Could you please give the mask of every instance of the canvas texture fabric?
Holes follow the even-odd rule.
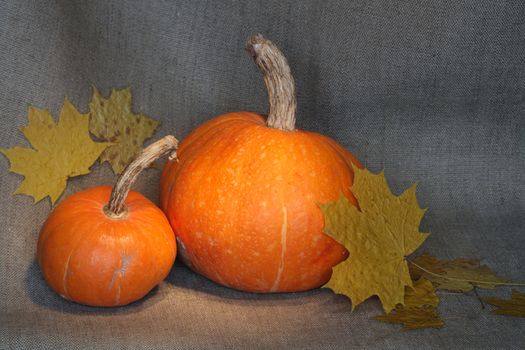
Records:
[[[93,84],[106,96],[112,88],[132,87],[134,109],[162,122],[153,139],[172,133],[181,139],[201,123],[225,112],[245,110],[267,113],[267,97],[260,73],[243,49],[247,37],[259,31],[275,42],[288,58],[297,84],[297,127],[329,135],[352,152],[373,172],[383,169],[396,194],[417,181],[419,203],[428,209],[421,228],[432,233],[422,248],[441,258],[479,258],[498,273],[514,280],[525,280],[525,195],[525,5],[524,1],[461,0],[381,1],[377,0],[273,1],[35,1],[21,0],[0,2],[0,147],[28,145],[18,128],[27,124],[28,105],[50,110],[56,118],[66,95],[82,112],[87,111]],[[11,196],[23,178],[8,171],[8,159],[0,156],[0,349],[223,349],[360,349],[521,349],[525,343],[525,319],[492,315],[474,296],[441,294],[440,312],[446,323],[445,329],[401,332],[398,327],[370,319],[382,311],[377,298],[359,305],[353,313],[348,299],[325,289],[285,294],[253,294],[236,291],[218,285],[176,263],[168,278],[142,301],[116,309],[86,307],[63,300],[46,286],[34,257],[39,230],[52,208],[48,199],[36,204],[27,196]],[[94,185],[113,184],[116,179],[107,163],[94,165],[90,174],[69,180],[65,196]],[[160,166],[144,172],[133,188],[157,202]],[[501,288],[496,291],[479,291],[480,295],[510,296],[511,288]]]

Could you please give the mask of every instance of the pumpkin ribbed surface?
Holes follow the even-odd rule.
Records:
[[[318,204],[336,200],[342,193],[357,204],[351,192],[352,178],[352,163],[361,168],[360,163],[347,151],[333,140],[319,134],[299,130],[285,131],[266,126],[264,117],[248,112],[239,112],[224,115],[211,120],[197,128],[182,142],[178,151],[179,162],[170,162],[165,166],[161,179],[161,204],[177,236],[179,247],[179,255],[190,268],[223,285],[246,291],[268,292],[300,291],[322,286],[330,277],[332,267],[347,257],[347,250],[323,232],[324,223]]]
[[[84,304],[98,306],[111,306],[124,305],[141,298],[166,277],[175,259],[176,253],[175,238],[167,220],[161,210],[139,193],[130,192],[126,200],[127,213],[124,219],[110,219],[104,212],[104,208],[110,198],[111,186],[100,186],[76,193],[64,200],[51,214],[45,223],[40,233],[37,251],[39,263],[44,276],[50,287],[65,298]]]

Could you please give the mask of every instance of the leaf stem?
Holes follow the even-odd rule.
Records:
[[[159,158],[167,154],[170,154],[169,159],[171,160],[176,159],[176,150],[178,145],[178,141],[174,136],[168,135],[159,140],[142,150],[140,154],[126,167],[114,186],[112,190],[109,202],[104,209],[104,212],[110,217],[115,219],[120,218],[126,214],[125,202],[132,184],[141,172]]]
[[[476,297],[480,303],[481,304],[481,308],[484,309],[485,309],[485,305],[482,299],[478,293],[477,290],[476,286],[474,286],[473,289],[473,291]]]
[[[478,280],[464,279],[457,278],[445,276],[445,275],[435,273],[427,269],[408,259],[406,259],[407,261],[416,267],[429,274],[430,275],[448,280],[458,281],[465,282],[480,284],[486,284],[498,286],[500,285],[511,286],[525,286],[525,283],[520,283],[502,282],[482,281]]]

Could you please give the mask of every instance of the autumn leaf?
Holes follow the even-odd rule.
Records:
[[[403,330],[410,330],[426,328],[441,328],[444,326],[444,322],[439,318],[436,307],[425,306],[417,308],[405,308],[401,305],[389,314],[374,317],[374,319],[390,323],[398,323],[404,325]]]
[[[394,196],[389,189],[383,173],[373,174],[365,169],[354,168],[354,183],[351,190],[359,202],[360,211],[343,196],[336,202],[320,205],[325,219],[325,232],[349,249],[349,258],[333,268],[333,275],[325,287],[331,288],[334,292],[344,294],[351,298],[353,308],[373,295],[377,295],[382,303],[384,310],[388,313],[398,304],[404,302],[405,286],[413,286],[405,257],[417,249],[429,234],[419,232],[419,225],[425,211],[418,206],[414,185],[399,196]]]
[[[404,330],[409,330],[425,328],[439,328],[443,327],[444,323],[438,316],[437,307],[439,300],[436,294],[432,283],[423,277],[414,283],[413,288],[406,286],[404,304],[398,304],[392,312],[374,317],[374,319],[390,323],[398,323],[404,325]]]
[[[430,281],[424,278],[420,278],[420,279],[414,282],[413,287],[406,287],[404,301],[404,305],[406,308],[413,307],[431,306],[436,307],[439,303],[439,299],[436,294],[434,287]]]
[[[106,143],[96,143],[90,137],[88,129],[88,115],[79,113],[66,97],[57,124],[49,111],[30,107],[28,113],[28,125],[20,129],[33,148],[14,147],[14,148],[0,150],[10,160],[10,171],[23,175],[24,179],[14,194],[25,194],[33,197],[35,203],[49,195],[52,203],[56,202],[65,189],[68,177],[72,177],[89,173],[89,168],[110,144]]]
[[[413,279],[424,277],[431,281],[437,289],[462,292],[469,292],[475,287],[487,289],[495,289],[496,286],[511,281],[498,276],[486,266],[480,265],[480,260],[468,259],[440,260],[427,253],[425,253],[411,260],[410,269],[410,273]]]
[[[525,317],[525,294],[515,290],[512,291],[511,299],[507,300],[493,297],[485,297],[480,299],[486,302],[497,307],[492,313],[502,315],[506,315],[520,317]]]
[[[90,118],[89,129],[91,133],[102,140],[114,143],[104,151],[100,157],[101,162],[108,161],[111,165],[114,173],[120,174],[129,163],[141,150],[146,139],[152,136],[159,123],[159,122],[146,116],[142,113],[136,114],[132,112],[132,96],[130,87],[122,90],[117,90],[113,89],[109,98],[104,98],[97,89],[93,86],[93,95],[90,104]]]

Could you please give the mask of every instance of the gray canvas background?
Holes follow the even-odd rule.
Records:
[[[430,208],[422,226],[433,233],[424,248],[442,258],[480,258],[494,270],[515,280],[525,280],[524,232],[525,6],[522,0],[326,1],[19,1],[0,2],[0,141],[2,148],[27,144],[18,129],[25,124],[28,104],[48,109],[56,116],[66,95],[84,112],[94,84],[106,95],[111,87],[133,86],[135,109],[163,122],[154,138],[170,133],[182,138],[206,119],[228,111],[251,110],[266,113],[266,92],[258,71],[243,50],[246,37],[260,31],[277,43],[288,57],[296,79],[298,94],[298,127],[330,135],[358,156],[370,170],[384,169],[391,185],[398,192],[418,180],[418,197],[422,206]],[[400,332],[398,327],[370,320],[382,310],[377,300],[366,301],[352,313],[349,300],[326,290],[287,294],[260,295],[238,292],[217,285],[176,264],[167,280],[141,302],[118,309],[88,308],[62,300],[47,288],[34,260],[38,231],[51,208],[48,200],[33,205],[30,197],[10,196],[23,177],[7,172],[8,161],[0,156],[0,348],[97,348],[191,349],[212,348],[391,348],[497,348],[516,349],[524,347],[525,320],[492,315],[472,296],[442,294],[440,312],[446,323],[445,329]],[[95,185],[115,182],[109,166],[96,164],[89,175],[69,180],[67,194]],[[134,188],[157,201],[159,168],[146,171]],[[510,287],[493,292],[479,291],[483,295],[510,296]]]

